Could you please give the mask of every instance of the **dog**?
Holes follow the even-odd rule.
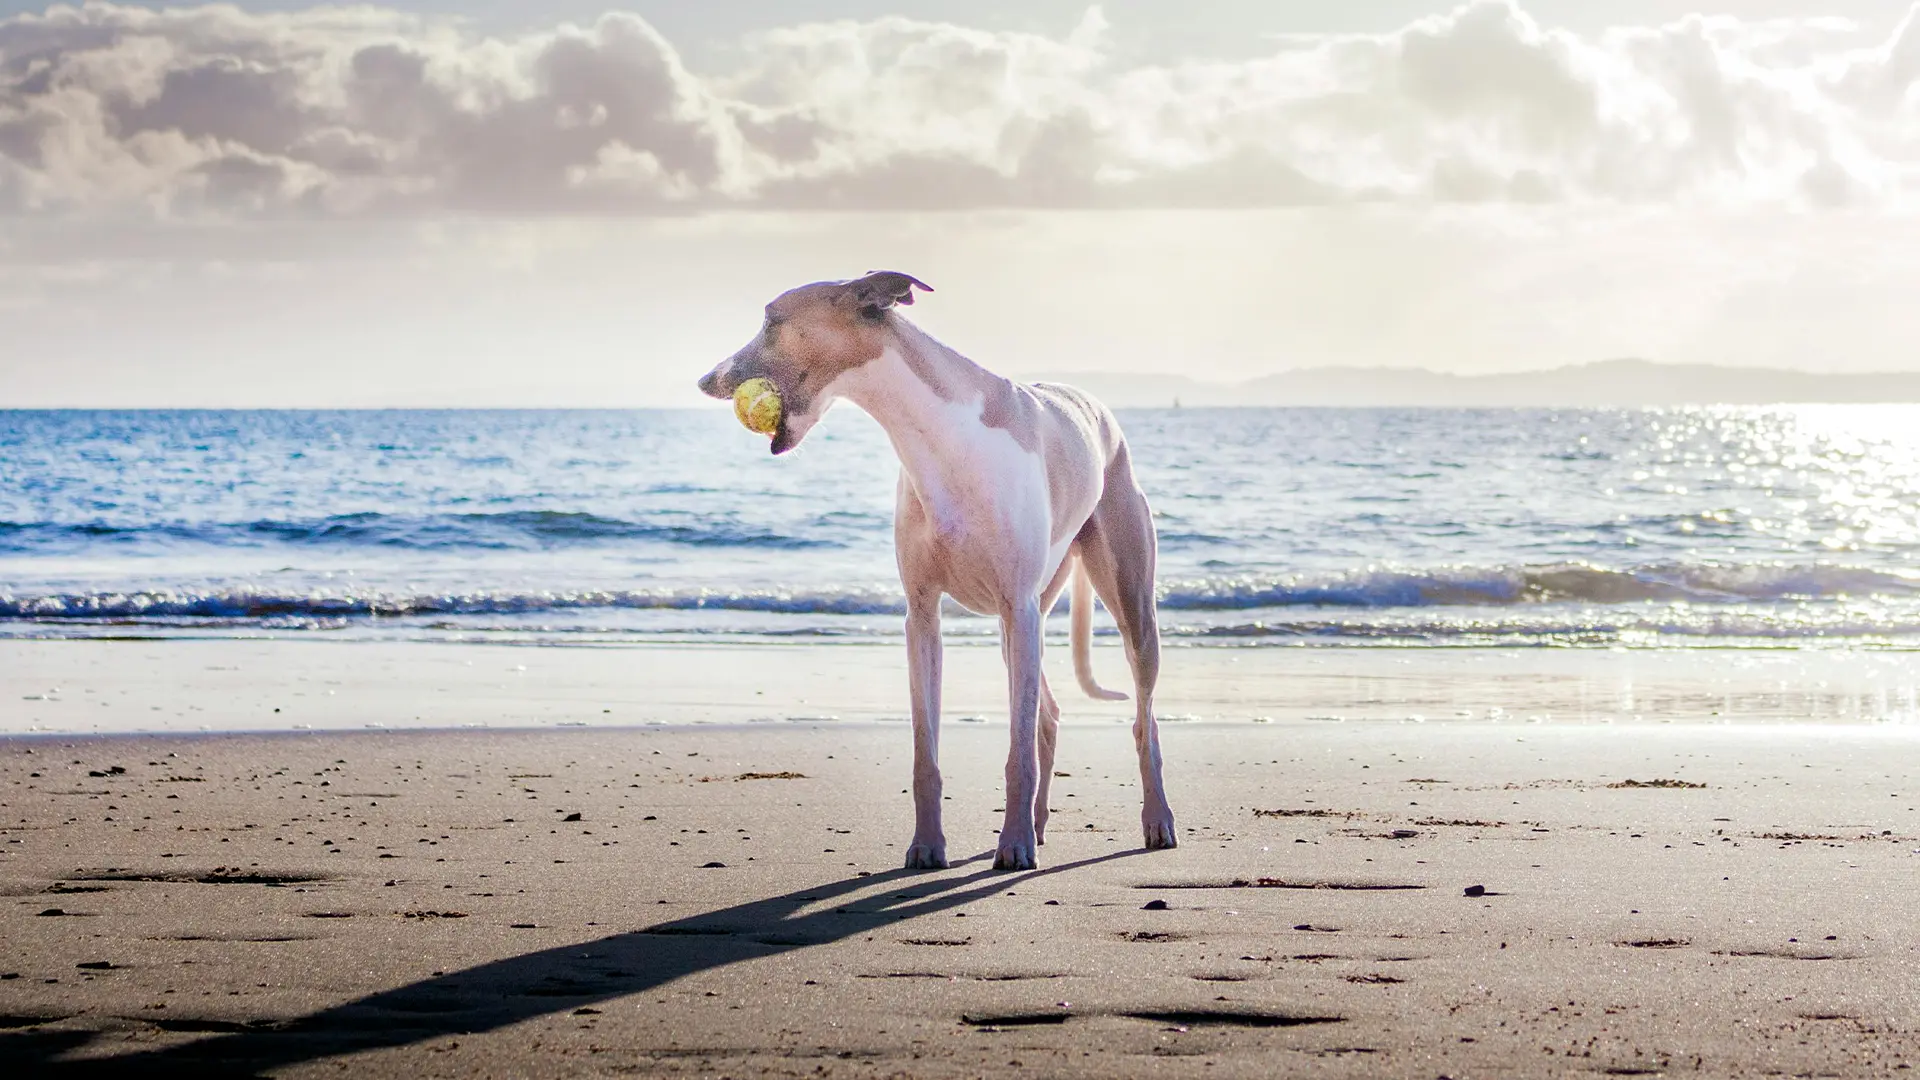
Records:
[[[1112,412],[1069,385],[1017,383],[993,374],[921,331],[897,310],[931,287],[904,273],[883,270],[855,280],[807,284],[785,292],[766,306],[764,325],[753,340],[698,381],[701,392],[725,400],[747,379],[766,378],[778,389],[784,408],[770,445],[775,456],[797,448],[832,403],[847,399],[883,426],[901,463],[895,524],[896,556],[904,590],[914,748],[915,832],[904,863],[909,868],[947,868],[938,755],[942,660],[941,606],[944,595],[976,613],[999,617],[1011,704],[1005,806],[994,866],[1006,870],[1033,869],[1045,833],[1060,711],[1042,670],[1043,620],[1064,588],[1071,585],[1071,648],[1077,681],[1095,699],[1124,701],[1128,695],[1101,689],[1091,671],[1092,594],[1097,593],[1117,622],[1135,685],[1134,738],[1143,788],[1142,829],[1147,849],[1177,846],[1173,816],[1166,798],[1153,697],[1160,663],[1155,590],[1157,539],[1146,497],[1134,478],[1127,442]]]

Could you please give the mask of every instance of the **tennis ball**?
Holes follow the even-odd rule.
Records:
[[[763,376],[745,380],[735,391],[733,397],[736,415],[742,425],[751,431],[770,436],[777,432],[782,416],[782,399],[776,386]]]

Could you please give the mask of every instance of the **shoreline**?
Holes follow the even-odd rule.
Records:
[[[528,648],[495,644],[257,640],[59,640],[0,640],[0,736],[271,731],[606,728],[839,721],[904,721],[908,713],[904,649],[892,644],[655,644],[583,648]],[[1165,725],[1428,724],[1452,727],[1727,724],[1920,727],[1920,673],[1904,653],[1819,650],[1390,649],[1370,647],[1301,649],[1205,648],[1167,650],[1156,707]],[[1005,724],[1004,675],[997,649],[961,646],[947,648],[944,718],[952,726]],[[1085,700],[1073,684],[1063,643],[1047,655],[1066,725],[1129,723],[1132,705]],[[1093,665],[1103,682],[1125,687],[1125,665],[1117,645],[1096,642]]]

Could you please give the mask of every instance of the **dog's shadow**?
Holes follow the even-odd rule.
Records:
[[[9,1075],[74,1077],[179,1072],[208,1076],[250,1075],[343,1054],[415,1044],[442,1037],[490,1031],[533,1018],[567,1012],[658,987],[685,976],[838,941],[919,916],[948,910],[1045,876],[1143,853],[1134,849],[1018,874],[983,869],[949,878],[906,869],[861,875],[603,938],[518,955],[382,991],[311,1015],[280,1022],[268,1022],[180,1046],[109,1057],[69,1058],[97,1036],[92,1033],[61,1030],[21,1032],[0,1038],[0,1061],[9,1062]],[[955,864],[963,867],[991,859],[989,852]],[[870,889],[875,891],[836,905],[836,901]]]

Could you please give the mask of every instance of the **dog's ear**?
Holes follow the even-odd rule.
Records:
[[[874,271],[864,277],[848,283],[848,294],[864,317],[877,319],[887,309],[897,305],[910,305],[914,303],[913,288],[931,292],[932,288],[910,275],[895,271]]]

